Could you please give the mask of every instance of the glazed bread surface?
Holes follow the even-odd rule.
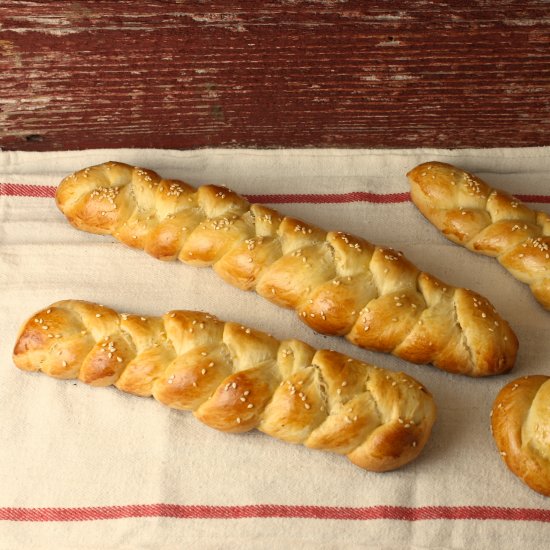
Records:
[[[529,286],[534,296],[544,308],[550,310],[550,216],[543,212],[533,210],[505,192],[492,188],[481,179],[459,168],[440,162],[427,162],[416,167],[408,173],[411,189],[411,198],[422,214],[450,240],[473,251],[494,257],[517,279]]]
[[[127,245],[144,250],[156,258],[181,261],[196,266],[211,266],[227,282],[242,289],[255,291],[273,303],[296,310],[301,320],[320,333],[344,336],[351,342],[367,349],[391,353],[413,363],[431,363],[446,371],[474,376],[494,375],[508,371],[514,364],[518,343],[513,331],[486,299],[469,290],[453,287],[416,268],[398,251],[373,245],[363,239],[341,232],[327,232],[258,204],[251,205],[242,197],[224,187],[206,185],[196,189],[181,181],[163,179],[153,171],[114,162],[110,162],[82,170],[64,179],[57,190],[57,204],[72,224],[82,230],[114,237]]]
[[[93,386],[115,386],[120,390],[144,397],[150,396],[172,408],[193,411],[194,416],[209,426],[225,432],[244,432],[256,428],[265,433],[288,442],[345,455],[356,465],[367,470],[384,471],[395,469],[416,458],[428,440],[435,417],[435,406],[432,397],[422,385],[407,375],[382,369],[329,350],[316,350],[298,340],[279,341],[270,335],[230,322],[223,322],[206,313],[191,311],[170,311],[161,318],[121,314],[101,305],[82,301],[69,300],[56,303],[32,316],[21,329],[14,349],[13,360],[18,368],[28,371],[41,371],[55,378],[78,379]]]
[[[531,375],[513,381],[506,385],[499,393],[492,408],[491,421],[493,435],[502,458],[512,472],[534,490],[546,496],[550,496],[550,377],[541,375]]]

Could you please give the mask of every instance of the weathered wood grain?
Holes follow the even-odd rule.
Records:
[[[532,0],[503,2],[480,0],[466,2],[326,0],[167,2],[95,1],[4,1],[0,3],[0,147],[5,149],[54,150],[99,147],[141,147],[192,148],[208,146],[297,147],[303,146],[388,147],[440,146],[444,147],[550,145],[550,3]]]

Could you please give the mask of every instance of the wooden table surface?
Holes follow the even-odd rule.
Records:
[[[196,148],[209,146],[250,147],[480,147],[550,145],[550,3],[546,1],[391,1],[323,0],[243,1],[229,0],[164,2],[106,1],[5,1],[0,2],[0,147],[6,150],[57,150],[108,147]]]

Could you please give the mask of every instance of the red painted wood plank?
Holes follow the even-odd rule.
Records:
[[[262,2],[213,1],[207,2],[164,2],[92,1],[87,3],[14,1],[0,3],[0,147],[5,149],[54,150],[94,147],[147,147],[192,148],[208,146],[300,147],[330,146],[361,147],[469,146],[538,145],[550,143],[550,12],[544,4],[531,0],[502,3],[487,1],[437,3],[419,0],[389,2],[349,0]]]

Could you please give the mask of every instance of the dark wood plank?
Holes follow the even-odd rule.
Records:
[[[481,0],[465,2],[325,0],[172,2],[98,1],[4,1],[0,3],[0,147],[5,149],[53,150],[107,147],[197,148],[206,146],[297,147],[337,146],[342,147],[482,147],[550,144],[550,3],[530,0],[501,2]]]

